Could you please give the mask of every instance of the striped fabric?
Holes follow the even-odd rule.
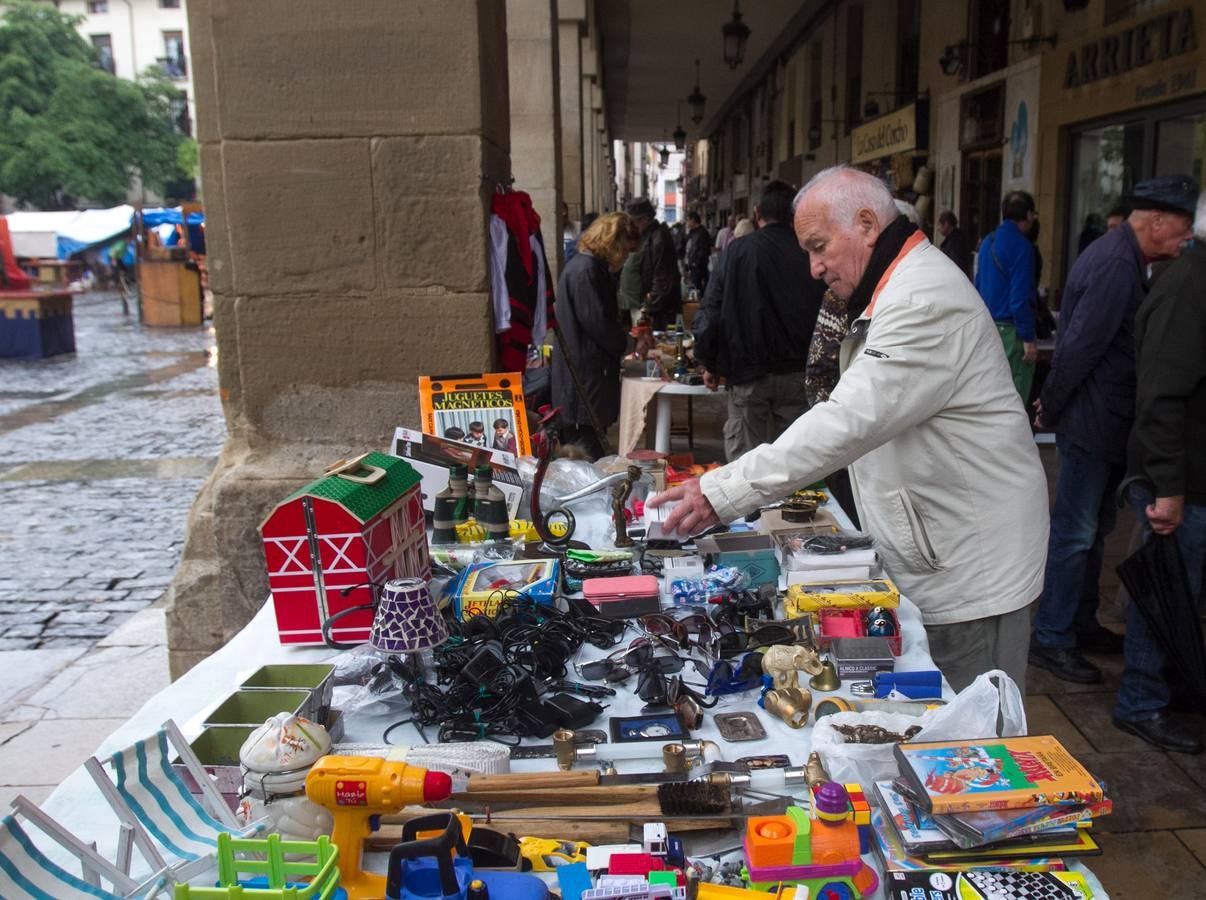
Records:
[[[29,836],[13,816],[8,814],[0,823],[0,896],[6,900],[94,900],[99,897],[108,900],[121,900],[119,895],[91,885],[52,862],[35,846]]]
[[[115,775],[117,791],[152,838],[179,859],[190,861],[212,856],[217,848],[216,834],[232,831],[207,812],[173,768],[166,733],[161,730],[148,738],[112,755],[109,761]]]

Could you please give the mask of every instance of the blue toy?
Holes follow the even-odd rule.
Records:
[[[533,875],[514,872],[485,872],[475,873],[459,820],[455,815],[439,813],[408,821],[403,827],[403,842],[395,846],[390,854],[386,887],[386,900],[463,900],[482,895],[477,891],[470,893],[470,882],[482,882],[492,900],[548,900],[548,891],[545,882]],[[442,826],[445,830],[441,836],[420,840],[414,838],[421,831]]]

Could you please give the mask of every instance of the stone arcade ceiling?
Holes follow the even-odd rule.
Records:
[[[691,122],[686,98],[695,85],[695,59],[700,58],[700,90],[707,98],[704,128],[751,73],[759,58],[782,38],[796,19],[825,4],[798,0],[745,0],[741,4],[742,19],[751,31],[742,63],[736,70],[730,70],[723,60],[722,26],[732,18],[733,0],[599,0],[599,18],[603,40],[602,61],[607,117],[614,138],[626,141],[669,141],[676,124],[676,103],[681,102],[681,124],[692,138],[701,130]]]

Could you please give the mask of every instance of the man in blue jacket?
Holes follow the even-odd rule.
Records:
[[[996,230],[981,242],[975,279],[975,286],[987,305],[1001,337],[1010,366],[1012,378],[1024,405],[1028,403],[1032,384],[1037,353],[1033,299],[1035,294],[1034,249],[1027,235],[1037,220],[1034,197],[1024,191],[1010,191],[1002,201],[1002,221]]]
[[[1038,427],[1055,429],[1061,465],[1051,523],[1045,583],[1034,624],[1029,661],[1068,682],[1099,683],[1102,672],[1079,652],[1121,652],[1121,639],[1098,623],[1099,581],[1105,538],[1114,527],[1117,509],[1113,495],[1125,472],[1128,437],[1134,420],[1136,392],[1135,315],[1149,288],[1151,261],[1178,257],[1182,244],[1190,238],[1198,187],[1188,176],[1166,176],[1139,183],[1134,190],[1132,215],[1124,224],[1092,242],[1078,258],[1069,274],[1062,299],[1053,366],[1036,405]]]

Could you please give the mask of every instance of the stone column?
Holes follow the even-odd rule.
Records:
[[[335,11],[321,0],[190,0],[188,8],[221,393],[230,434],[218,464],[191,510],[184,559],[169,594],[168,637],[173,676],[183,672],[236,633],[265,602],[268,581],[257,527],[274,505],[336,460],[386,446],[396,424],[419,425],[416,378],[424,372],[489,370],[493,354],[489,292],[487,222],[493,186],[509,172],[509,106],[505,4],[467,0],[344,0]]]
[[[586,212],[602,213],[598,205],[595,177],[596,173],[597,138],[596,115],[589,102],[591,83],[585,77],[582,82],[584,103],[582,110],[582,128],[583,134],[582,151],[584,203]]]
[[[560,103],[560,67],[558,59],[558,26],[555,0],[506,0],[512,167],[517,189],[527,191],[542,222],[542,231],[554,285],[557,279],[563,254],[561,241],[563,224],[560,213],[562,195]]]
[[[586,6],[579,1],[580,10],[571,10],[572,0],[558,0],[559,28],[558,50],[560,74],[559,94],[561,133],[561,165],[563,197],[568,207],[570,220],[580,221],[584,210],[582,167],[583,159],[581,47],[580,38]]]

